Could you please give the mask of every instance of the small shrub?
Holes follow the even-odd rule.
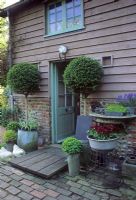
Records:
[[[11,142],[15,142],[17,138],[17,135],[15,131],[11,130],[7,130],[4,134],[3,139],[5,143]]]
[[[62,150],[67,153],[69,154],[73,154],[80,153],[82,148],[82,144],[81,141],[80,141],[77,139],[73,137],[69,137],[65,139],[62,145]]]
[[[98,86],[100,85],[103,73],[103,71],[101,65],[97,60],[87,57],[82,56],[77,58],[76,58],[71,61],[66,68],[63,75],[65,84],[76,92],[76,91],[80,92],[85,93],[86,90],[89,90],[90,92],[95,91]]]
[[[16,132],[17,132],[17,131],[19,127],[19,125],[17,121],[12,121],[10,122],[9,122],[7,126],[7,130],[12,130]]]

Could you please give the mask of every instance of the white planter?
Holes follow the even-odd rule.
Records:
[[[111,150],[115,148],[116,148],[117,144],[118,138],[111,139],[107,140],[100,140],[92,139],[87,136],[87,137],[89,141],[90,146],[92,149],[99,150]]]

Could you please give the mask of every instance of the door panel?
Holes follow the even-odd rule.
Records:
[[[60,63],[58,64],[53,64],[51,69],[51,88],[52,94],[51,92],[52,106],[52,134],[53,142],[55,143],[60,141],[64,139],[69,136],[73,135],[75,132],[75,108],[74,95],[70,89],[66,88],[63,81],[63,75],[66,64],[67,63]]]
[[[57,141],[62,140],[67,137],[73,135],[75,130],[75,120],[74,103],[74,95],[71,90],[67,88],[64,84],[63,79],[63,75],[65,67],[65,66],[61,65],[63,66],[57,68],[58,74],[58,98],[57,115],[57,122],[58,126],[57,135]]]

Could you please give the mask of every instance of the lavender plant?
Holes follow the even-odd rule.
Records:
[[[120,95],[118,96],[116,100],[116,101],[124,106],[129,107],[136,107],[136,93],[126,93],[128,94]]]

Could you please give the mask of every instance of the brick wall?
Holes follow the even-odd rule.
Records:
[[[127,128],[128,136],[127,137],[127,141],[130,153],[132,153],[130,152],[134,150],[132,149],[136,149],[136,119],[131,120],[129,123],[128,121]]]
[[[36,113],[39,125],[38,131],[39,135],[39,136],[43,136],[45,138],[45,142],[48,143],[50,143],[51,139],[51,119],[50,114],[51,116],[51,111],[50,100],[47,98],[46,98],[28,97],[28,110],[31,111],[35,111]],[[20,95],[21,96],[16,96],[14,97],[15,101],[15,105],[16,103],[22,112],[23,111],[25,110],[25,100],[24,96]]]

